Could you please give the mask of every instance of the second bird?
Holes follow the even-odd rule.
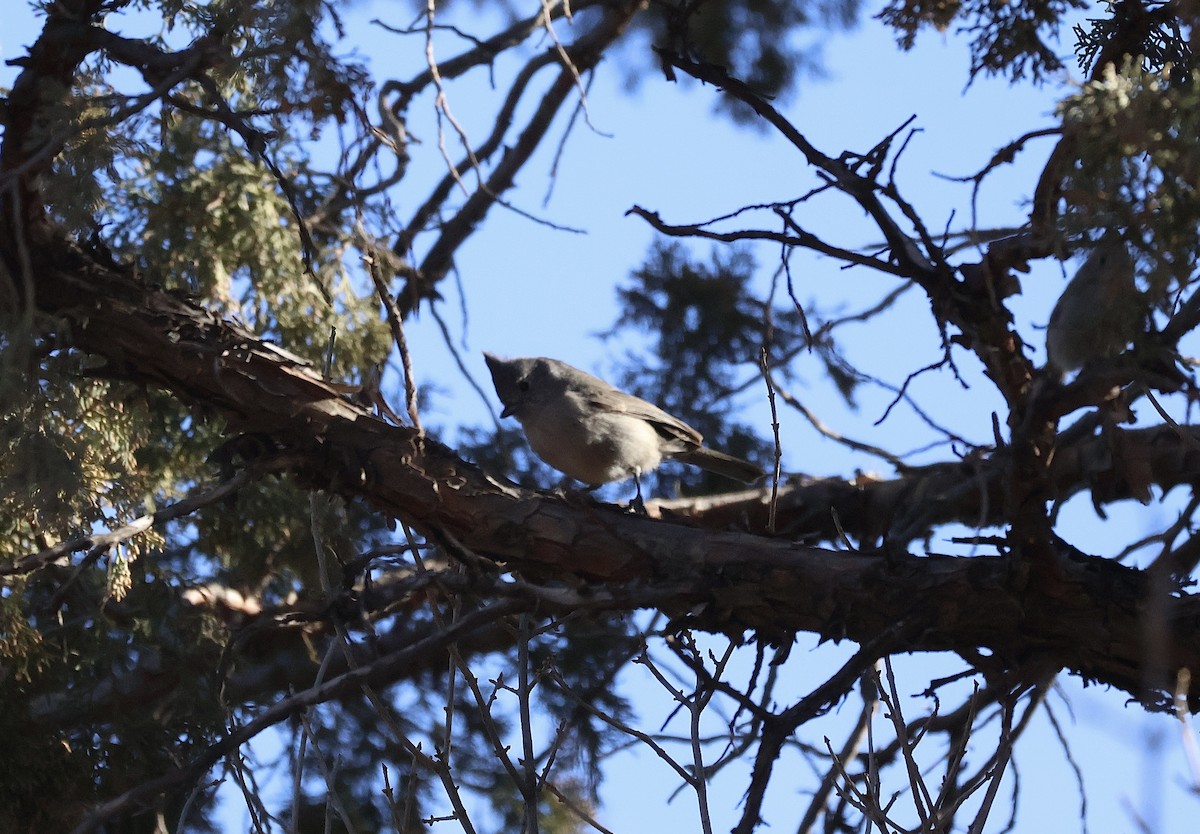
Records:
[[[484,353],[498,395],[504,406],[501,417],[514,416],[521,424],[531,447],[542,460],[571,478],[593,486],[638,476],[657,467],[664,458],[674,458],[739,481],[750,482],[765,474],[761,468],[747,461],[704,447],[700,432],[649,402],[622,391],[596,377],[560,361],[543,357],[504,359]]]
[[[1145,301],[1141,299],[1135,281],[1135,263],[1119,234],[1109,231],[1095,246],[1066,287],[1051,313],[1046,334],[1047,371],[1057,378],[1082,367],[1087,362],[1120,354],[1137,334],[1145,315]]]

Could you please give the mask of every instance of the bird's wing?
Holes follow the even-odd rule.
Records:
[[[610,386],[605,396],[592,398],[592,405],[598,410],[624,414],[646,420],[664,437],[700,446],[703,439],[699,432],[679,419],[648,402],[614,387]]]

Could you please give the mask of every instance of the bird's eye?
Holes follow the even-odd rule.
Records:
[[[530,389],[530,383],[526,380],[523,379],[518,382],[518,387],[520,391],[525,392]]]

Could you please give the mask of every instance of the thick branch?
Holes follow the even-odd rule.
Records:
[[[39,308],[67,319],[78,348],[107,357],[115,373],[166,387],[184,399],[224,414],[235,428],[266,433],[296,475],[314,486],[365,499],[381,509],[528,576],[581,576],[610,583],[636,581],[671,594],[658,608],[703,628],[786,643],[798,631],[866,643],[901,619],[921,625],[898,651],[958,651],[974,658],[977,647],[988,647],[997,668],[1066,669],[1120,688],[1151,705],[1163,704],[1179,667],[1200,668],[1200,598],[1190,595],[1153,600],[1142,573],[1107,561],[1060,551],[1055,563],[1031,565],[1004,558],[886,557],[822,550],[746,533],[713,531],[636,516],[601,507],[579,507],[492,479],[445,447],[410,429],[388,425],[341,397],[339,390],[287,355],[171,292],[148,289],[43,229],[31,247]],[[1166,668],[1143,670],[1141,615],[1152,604],[1166,604],[1171,625]],[[1171,448],[1172,432],[1146,434],[1145,449]],[[1186,476],[1189,458],[1175,445],[1177,477]],[[1200,704],[1200,685],[1191,694],[1193,709]]]
[[[780,486],[774,529],[781,535],[813,537],[832,542],[845,532],[865,548],[872,548],[884,537],[898,547],[926,537],[939,525],[957,523],[976,528],[1001,527],[1007,522],[1003,500],[1011,450],[1006,447],[987,458],[938,463],[906,470],[903,476],[887,479],[863,475],[851,480],[839,478],[805,479]],[[1140,500],[1151,483],[1165,492],[1200,481],[1200,428],[1163,426],[1090,435],[1056,448],[1048,473],[1051,496],[1057,504],[1088,490],[1096,506],[1126,500]],[[755,489],[723,494],[652,501],[646,505],[651,515],[667,519],[682,517],[711,528],[736,527],[755,532],[768,531],[769,493]],[[1129,461],[1140,480],[1135,484],[1126,471]],[[1120,443],[1121,455],[1113,456],[1114,443]]]

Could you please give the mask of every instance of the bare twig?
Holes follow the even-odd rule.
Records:
[[[446,119],[454,129],[467,153],[471,166],[482,179],[479,162],[475,155],[465,131],[451,112],[447,95],[440,74],[433,46],[433,31],[436,8],[436,0],[426,0],[426,26],[425,53],[427,69],[436,91],[434,106],[437,119],[437,129],[438,147],[451,175],[465,194],[470,194],[469,190],[461,178],[461,171],[450,158],[445,142],[442,119]]]
[[[1000,786],[1005,768],[1011,759],[1013,738],[1012,715],[1013,709],[1010,700],[1001,701],[1001,730],[997,749],[994,756],[994,764],[989,775],[990,781],[983,800],[974,820],[968,830],[968,834],[981,834]]]
[[[554,685],[565,694],[573,699],[577,705],[595,717],[617,730],[629,736],[647,747],[664,762],[686,783],[690,785],[694,780],[693,774],[680,764],[650,735],[634,728],[612,716],[598,709],[589,702],[578,697],[556,670],[550,670],[545,680]]]
[[[883,459],[900,471],[905,471],[908,467],[903,458],[881,447],[848,437],[824,423],[817,414],[809,408],[787,389],[782,387],[773,377],[768,381],[772,391],[798,412],[822,435],[853,450],[865,452]]]
[[[262,472],[256,469],[241,469],[228,479],[213,487],[195,491],[186,498],[154,512],[140,517],[112,531],[61,542],[9,565],[0,565],[0,575],[16,575],[30,572],[49,564],[72,552],[84,550],[99,554],[158,525],[189,515],[197,510],[228,498],[253,480],[261,476]]]
[[[884,665],[888,688],[883,687],[882,680],[878,681],[880,696],[887,710],[886,715],[892,722],[901,754],[906,768],[914,807],[921,822],[922,829],[929,830],[933,810],[933,802],[914,756],[915,741],[911,744],[907,726],[900,705],[900,700],[890,659],[885,656]]]
[[[879,701],[875,684],[869,680],[864,688],[863,705],[857,721],[840,750],[835,755],[834,762],[826,772],[811,799],[797,830],[799,834],[811,834],[820,816],[826,809],[826,803],[836,787],[839,778],[843,778],[845,763],[853,760],[868,734],[872,719],[877,709]]]
[[[723,242],[736,242],[748,240],[763,240],[776,242],[790,246],[803,246],[835,258],[898,276],[907,275],[903,269],[886,261],[880,260],[851,250],[833,246],[792,224],[794,234],[754,229],[746,229],[728,232],[712,231],[699,224],[670,224],[662,220],[658,213],[636,205],[627,210],[626,214],[641,217],[659,232],[676,237],[693,237]]]
[[[832,704],[843,697],[889,647],[912,627],[910,623],[900,622],[862,646],[836,673],[802,699],[775,717],[764,721],[759,748],[752,770],[751,779],[744,801],[743,813],[734,829],[734,834],[751,834],[759,823],[762,805],[774,765],[786,741],[798,726],[818,716]]]
[[[419,268],[419,273],[425,285],[431,285],[442,279],[450,270],[453,254],[478,224],[491,206],[514,184],[516,175],[540,144],[557,112],[575,86],[578,74],[592,68],[600,60],[608,46],[622,34],[629,23],[642,9],[642,3],[632,0],[604,9],[604,16],[594,27],[566,50],[571,60],[570,67],[563,66],[520,133],[494,168],[485,182],[469,196],[457,213],[442,227],[440,236],[426,254]]]
[[[1075,778],[1079,796],[1079,816],[1082,834],[1088,834],[1089,830],[1088,801],[1083,771],[1072,752],[1066,733],[1054,712],[1048,703],[1045,706],[1045,713],[1053,729]]]
[[[521,763],[525,776],[520,785],[524,800],[524,821],[523,834],[537,834],[539,827],[538,816],[540,785],[536,768],[536,757],[533,740],[532,711],[531,705],[534,683],[530,667],[529,643],[531,639],[529,614],[523,612],[519,618],[517,641],[518,655],[517,659],[518,671],[517,697],[522,749]]]
[[[760,366],[764,381],[766,385],[772,420],[771,424],[774,442],[774,451],[771,484],[771,495],[768,512],[767,530],[770,534],[774,534],[776,530],[776,515],[778,504],[778,490],[781,471],[782,449],[780,435],[780,426],[775,399],[775,387],[769,364],[769,359],[767,350],[765,346],[760,351]]]
[[[1175,713],[1180,723],[1181,738],[1191,776],[1191,788],[1194,793],[1200,794],[1200,744],[1197,740],[1197,733],[1191,721],[1191,713],[1188,705],[1187,696],[1191,683],[1191,671],[1184,666],[1178,670],[1174,701]]]
[[[406,409],[413,426],[419,431],[423,431],[417,406],[417,390],[411,358],[403,326],[403,316],[393,294],[389,290],[381,270],[373,244],[370,244],[367,267],[377,292],[377,296],[384,307],[393,338],[399,352],[404,373]]]
[[[139,808],[142,803],[163,792],[192,783],[219,761],[265,730],[293,717],[306,708],[345,696],[374,681],[387,681],[406,674],[413,659],[435,648],[444,649],[501,617],[520,611],[524,605],[519,601],[510,599],[473,611],[448,628],[434,633],[384,657],[358,667],[326,682],[279,700],[252,720],[230,732],[187,763],[155,779],[142,783],[99,805],[74,830],[75,834],[88,834],[99,829],[105,821],[123,812]]]

